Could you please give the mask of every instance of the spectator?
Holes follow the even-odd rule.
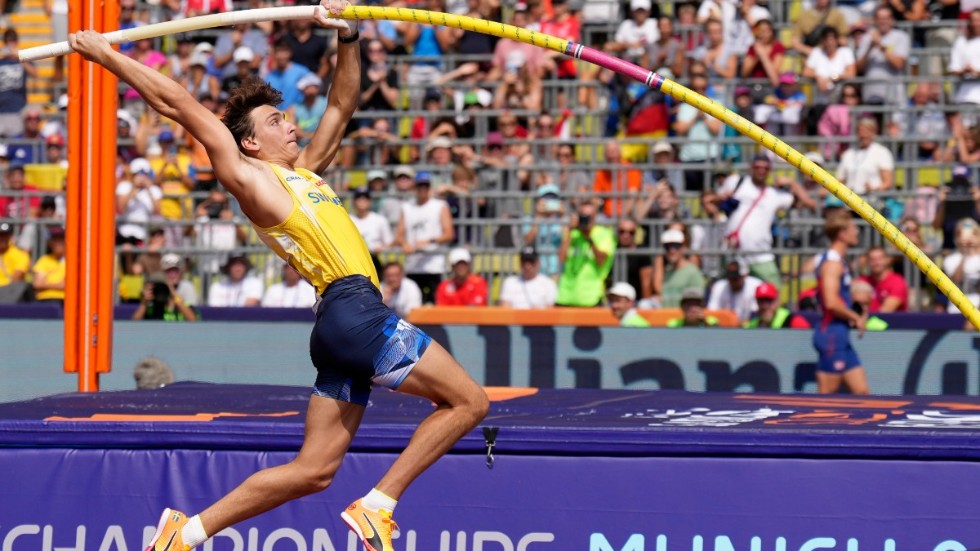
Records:
[[[816,268],[817,278],[817,298],[823,313],[821,323],[814,329],[813,344],[818,353],[816,378],[820,394],[836,393],[843,381],[853,394],[869,394],[865,371],[850,342],[849,331],[852,326],[857,328],[859,338],[863,335],[866,325],[866,317],[852,309],[852,302],[850,294],[851,276],[845,257],[848,249],[858,244],[858,229],[849,211],[837,211],[825,220],[825,232],[831,243],[829,248],[817,258]]]
[[[867,253],[867,259],[870,272],[869,276],[862,276],[858,281],[865,281],[872,287],[873,295],[869,305],[869,312],[878,313],[905,312],[908,308],[909,289],[904,277],[894,271],[893,266],[894,259],[888,255],[884,248],[875,246],[869,249]]]
[[[174,253],[169,253],[162,256],[160,263],[160,271],[162,271],[165,277],[165,281],[169,287],[175,291],[174,295],[190,308],[196,308],[198,305],[198,294],[195,285],[190,281],[184,278],[185,259],[179,255]],[[146,270],[152,273],[153,270]]]
[[[707,42],[692,53],[690,57],[703,63],[707,69],[706,77],[714,82],[718,82],[735,77],[738,64],[738,53],[725,42],[725,34],[721,20],[711,19],[705,23]]]
[[[154,176],[149,161],[143,158],[136,158],[129,164],[130,180],[122,180],[116,187],[116,210],[118,226],[116,234],[116,245],[126,244],[141,246],[148,238],[148,223],[160,215],[162,193],[159,187],[154,184]]]
[[[635,63],[645,54],[648,45],[656,44],[660,38],[660,32],[657,20],[651,17],[652,2],[648,0],[631,0],[629,4],[630,12],[629,18],[621,22],[617,29],[613,42],[605,44],[606,50],[614,53],[621,52],[624,58]],[[662,66],[655,63],[654,67]]]
[[[943,270],[958,287],[964,291],[967,300],[975,306],[980,306],[980,226],[971,219],[961,220],[956,226],[955,242],[956,250],[943,259],[942,266]],[[950,301],[947,307],[947,312],[957,314],[960,310]]]
[[[625,282],[617,282],[610,287],[607,293],[608,302],[612,313],[618,320],[620,326],[627,327],[649,327],[650,323],[636,311],[636,292],[633,286]]]
[[[13,228],[10,223],[2,222],[0,226],[0,303],[13,303],[21,301],[25,296],[29,286],[24,277],[31,269],[31,262],[30,255],[12,243],[13,233]]]
[[[947,149],[944,155],[947,162],[951,162],[955,161],[960,163],[971,164],[980,163],[980,122],[970,128],[954,122],[953,127],[953,131],[954,139]]]
[[[719,320],[715,317],[706,314],[704,306],[704,294],[701,287],[693,287],[684,290],[680,296],[680,307],[682,311],[682,317],[668,320],[667,327],[672,328],[703,327],[714,327],[719,325]]]
[[[949,59],[948,72],[954,76],[961,78],[955,94],[955,102],[960,103],[980,104],[980,9],[974,9],[969,13],[968,22],[964,30],[964,34],[956,39],[952,46]]]
[[[552,0],[552,16],[544,19],[541,23],[540,31],[545,34],[579,43],[581,39],[581,24],[577,16],[571,12],[568,0]],[[557,63],[556,77],[560,79],[574,79],[577,75],[575,60],[554,51],[549,50],[545,53]]]
[[[211,284],[208,294],[208,307],[259,307],[263,294],[263,284],[259,279],[248,274],[253,265],[244,254],[237,253],[230,256],[221,271],[226,277]]]
[[[856,74],[856,68],[854,52],[850,47],[840,45],[840,36],[837,30],[830,26],[825,26],[821,33],[821,38],[817,47],[813,48],[806,60],[802,75],[808,79],[814,79],[816,83],[816,89],[814,95],[814,103],[821,105],[829,104],[833,98],[841,80],[853,78]]]
[[[45,155],[44,164],[56,166],[65,169],[69,166],[65,154],[65,139],[59,132],[48,136],[45,140]]]
[[[142,300],[132,316],[133,320],[192,321],[197,321],[198,317],[193,308],[186,304],[164,275],[157,273],[150,275],[144,285]]]
[[[536,253],[540,255],[539,264],[541,273],[552,278],[557,278],[560,273],[559,251],[563,240],[565,208],[565,204],[560,198],[559,188],[553,184],[545,184],[537,188],[534,214],[526,220],[522,228],[524,245],[534,248]]]
[[[32,270],[32,277],[35,300],[63,303],[65,298],[65,237],[63,229],[58,228],[51,231],[47,242],[47,253],[37,260]]]
[[[30,164],[41,161],[35,156],[36,143],[44,138],[41,134],[42,122],[42,112],[38,107],[30,106],[23,109],[23,116],[21,125],[22,131],[12,136],[12,142],[8,146],[7,156],[13,162],[25,164]]]
[[[512,55],[513,60],[508,61],[500,81],[500,86],[493,95],[492,108],[497,109],[504,109],[538,111],[542,110],[544,89],[541,78],[523,60],[520,55]]]
[[[136,137],[137,127],[137,123],[135,118],[125,109],[117,109],[117,160],[118,164],[127,164],[136,158],[143,155],[132,139]]]
[[[397,162],[398,148],[395,144],[399,139],[391,130],[391,124],[389,119],[379,117],[369,121],[369,125],[363,126],[347,135],[351,145],[344,147],[344,156],[343,163],[345,167],[352,167],[368,165],[373,166],[384,166]]]
[[[383,216],[372,211],[372,197],[370,189],[365,187],[361,187],[354,190],[353,197],[353,210],[351,218],[367,245],[375,264],[376,270],[380,272],[381,265],[378,254],[389,249],[394,241],[394,236],[389,223]]]
[[[418,23],[405,21],[396,24],[396,31],[401,34],[405,45],[409,47],[414,57],[429,58],[413,62],[409,67],[405,77],[404,83],[409,89],[410,96],[417,100],[424,88],[435,83],[444,70],[443,62],[438,59],[450,52],[455,45],[456,35],[453,29],[442,26],[423,25]],[[426,6],[430,11],[445,12],[445,0],[426,0]]]
[[[141,359],[134,368],[134,377],[137,390],[151,390],[161,388],[176,381],[175,376],[169,365],[160,359],[152,356],[148,356]]]
[[[301,147],[306,146],[312,138],[327,107],[327,100],[325,95],[321,94],[322,80],[312,72],[298,80],[296,87],[302,92],[302,100],[289,108],[290,118],[297,126],[297,133],[300,138],[299,143]]]
[[[540,261],[536,249],[532,246],[525,246],[520,253],[520,273],[516,275],[510,275],[502,283],[499,302],[500,306],[518,309],[532,309],[549,308],[555,305],[558,289],[553,279],[539,273]]]
[[[159,71],[164,72],[167,70],[167,57],[161,52],[154,49],[154,43],[152,38],[145,38],[135,41],[134,47],[129,51],[128,55],[135,60],[142,64]],[[127,90],[126,95],[127,99],[139,96],[134,90]],[[143,22],[139,22],[137,26],[143,26]]]
[[[208,198],[201,202],[195,210],[196,222],[194,226],[189,229],[193,235],[197,247],[209,252],[200,256],[200,269],[207,274],[216,273],[220,268],[220,263],[226,253],[244,244],[247,238],[247,233],[231,205],[230,199],[223,188],[215,188],[209,192]]]
[[[893,187],[894,177],[894,158],[890,150],[876,141],[878,133],[878,121],[872,117],[863,117],[857,121],[857,134],[858,140],[857,147],[849,149],[843,153],[837,172],[837,178],[857,194],[862,195],[879,191],[887,191]]]
[[[852,281],[851,288],[851,293],[854,311],[861,315],[866,316],[865,329],[869,331],[879,331],[887,329],[889,324],[880,318],[869,314],[870,310],[875,294],[873,286],[867,281],[860,279]]]
[[[616,245],[616,238],[611,229],[607,227],[596,225],[596,206],[591,203],[583,203],[578,208],[578,212],[572,216],[569,224],[564,230],[558,255],[562,270],[558,284],[557,304],[563,306],[592,307],[600,305],[605,297],[605,281],[611,271]]]
[[[629,162],[623,158],[619,142],[614,139],[606,142],[604,149],[605,157],[605,163],[612,167],[598,170],[593,181],[592,192],[596,194],[596,204],[601,205],[606,218],[617,219],[634,211],[635,203],[635,194],[640,191],[642,184],[642,174],[640,170],[628,168]],[[585,193],[589,190],[579,190]]]
[[[823,147],[823,154],[827,159],[838,160],[841,153],[847,149],[847,144],[839,139],[852,136],[852,122],[855,110],[863,103],[860,87],[854,83],[844,83],[841,88],[840,101],[826,106],[820,115],[816,129],[819,136],[828,140]]]
[[[686,290],[693,288],[704,288],[706,282],[703,274],[698,266],[687,257],[686,238],[682,231],[675,229],[670,229],[662,233],[660,240],[664,251],[662,267],[662,274],[659,278],[654,274],[654,293],[659,295],[662,308],[675,308],[681,305],[682,296]],[[703,291],[701,296],[703,301]]]
[[[682,74],[685,62],[685,51],[679,39],[675,36],[674,21],[671,17],[662,15],[658,19],[658,32],[659,38],[654,42],[646,44],[646,54],[645,61],[641,58],[640,66],[666,68],[676,75]],[[659,68],[658,72],[663,76],[663,71]]]
[[[18,56],[19,49],[17,32],[9,27],[4,33],[3,39],[4,43],[0,55],[0,71],[4,76],[0,81],[0,137],[9,138],[20,135],[24,130],[24,125],[21,117],[21,113],[27,105],[27,85],[28,77],[35,78],[38,73],[33,62],[20,62]]]
[[[741,76],[745,78],[758,79],[767,79],[771,85],[768,89],[778,86],[782,64],[786,49],[776,35],[772,22],[768,19],[760,19],[755,23],[753,31],[755,40],[748,50],[741,69]]]
[[[735,313],[738,318],[739,322],[745,322],[751,318],[757,307],[755,299],[756,290],[765,282],[751,275],[746,264],[736,261],[729,261],[726,266],[725,277],[715,282],[711,285],[707,306],[708,310],[729,310]]]
[[[909,109],[896,112],[893,116],[893,123],[889,125],[889,134],[895,136],[914,137],[918,139],[910,145],[912,149],[912,159],[920,161],[940,161],[942,156],[942,144],[951,133],[944,108],[943,92],[939,83],[919,81],[914,87],[912,95],[908,104]]]
[[[380,40],[369,40],[365,48],[368,63],[362,64],[361,73],[361,94],[359,100],[359,108],[363,111],[389,111],[397,109],[399,96],[399,83],[397,69],[388,63],[388,52]]]
[[[617,225],[617,251],[623,253],[617,256],[626,262],[626,282],[635,289],[640,289],[640,299],[649,299],[653,295],[652,282],[653,269],[651,257],[647,254],[635,252],[640,246],[638,233],[639,226],[636,220],[627,217],[620,220]]]
[[[36,218],[38,214],[41,200],[38,194],[39,190],[36,186],[27,184],[25,178],[25,169],[23,164],[15,161],[8,164],[5,176],[6,182],[4,188],[6,194],[0,197],[0,217],[13,218]]]
[[[265,33],[249,24],[245,23],[236,25],[230,30],[220,33],[213,49],[213,64],[220,77],[227,78],[239,72],[234,62],[234,52],[242,47],[246,47],[254,54],[249,63],[250,68],[254,74],[261,70],[264,60],[269,54],[269,40]]]
[[[770,12],[765,8],[757,4],[755,0],[744,0],[737,2],[733,0],[710,0],[700,4],[697,12],[698,22],[704,24],[711,20],[718,20],[724,30],[724,42],[730,47],[733,54],[741,57],[746,53],[753,40],[752,30],[757,21],[772,18]]]
[[[810,55],[813,50],[818,47],[822,39],[822,33],[825,28],[834,28],[837,32],[839,38],[847,35],[849,31],[848,21],[845,16],[838,8],[834,6],[832,0],[815,0],[812,7],[803,9],[798,16],[792,27],[792,48],[805,57]]]
[[[787,308],[779,305],[779,290],[769,282],[762,282],[755,290],[756,313],[742,325],[746,328],[756,328],[779,329],[785,328],[796,329],[807,329],[811,327],[809,322],[802,316],[792,312]]]
[[[163,155],[150,163],[155,180],[163,195],[160,206],[160,215],[169,220],[177,220],[189,218],[190,213],[188,195],[195,187],[195,172],[192,166],[192,159],[183,148],[176,143],[174,133],[168,129],[159,132],[158,141]]]
[[[698,3],[691,0],[684,0],[676,5],[677,13],[677,22],[679,29],[675,34],[675,38],[682,42],[683,48],[686,52],[693,52],[704,43],[705,39],[704,34],[700,29],[704,22],[698,20]],[[682,75],[685,71],[674,71],[678,75]],[[704,21],[706,22],[707,16]]]
[[[932,225],[933,229],[942,230],[943,238],[942,249],[947,251],[955,248],[955,240],[958,234],[957,229],[964,219],[980,223],[980,188],[972,180],[972,171],[968,166],[961,164],[956,164],[952,170],[952,179],[939,189],[937,197],[938,203]]]
[[[416,172],[411,166],[399,165],[393,170],[394,184],[394,188],[392,193],[382,198],[378,207],[378,212],[386,218],[393,229],[397,227],[398,222],[401,216],[402,207],[402,203],[408,199],[413,194]],[[374,181],[378,181],[376,177],[372,179],[369,171],[368,178],[369,182]],[[379,172],[383,173],[383,171],[374,171],[375,177]]]
[[[455,237],[451,215],[447,204],[443,200],[431,197],[432,178],[428,172],[416,173],[415,200],[406,200],[402,205],[402,213],[395,232],[397,244],[406,255],[405,264],[405,271],[418,285],[422,291],[424,301],[430,303],[434,302],[436,289],[446,267],[444,254],[440,251],[441,246],[452,243]]]
[[[180,13],[187,17],[195,17],[201,15],[206,15],[225,12],[231,12],[234,8],[231,0],[181,0],[180,5]]]
[[[778,85],[773,94],[765,98],[765,102],[769,109],[769,114],[765,121],[767,130],[782,135],[798,135],[800,131],[801,114],[807,102],[806,94],[798,88],[798,80],[795,74],[791,72],[784,72],[779,76]]]
[[[500,38],[495,46],[491,66],[485,79],[490,82],[499,82],[508,66],[523,66],[539,77],[543,78],[545,74],[553,71],[554,65],[553,61],[545,55],[545,50],[533,45],[507,38]],[[517,4],[509,23],[519,28],[528,28],[528,13],[524,4]]]
[[[723,123],[686,103],[682,103],[678,109],[673,129],[677,136],[683,138],[678,155],[679,160],[683,163],[692,164],[706,163],[718,157],[719,149],[717,142],[723,131]],[[685,169],[685,190],[699,192],[707,187],[706,175],[703,168]],[[691,73],[691,89],[704,96],[707,92],[708,81],[706,74],[701,72]]]
[[[312,73],[322,80],[327,77],[330,65],[328,56],[329,48],[327,35],[314,32],[313,20],[309,18],[291,20],[287,22],[287,30],[282,36],[292,51],[292,61],[307,68]]]
[[[472,256],[466,248],[453,248],[448,255],[448,263],[451,269],[451,277],[440,282],[436,291],[435,304],[439,306],[488,306],[487,282],[482,276],[472,273]]]
[[[255,56],[254,52],[247,46],[240,46],[233,51],[233,60],[236,71],[228,76],[222,76],[221,81],[220,92],[229,93],[250,78],[256,77],[259,73],[252,67]]]
[[[398,261],[385,264],[382,270],[381,290],[384,304],[400,317],[405,318],[416,308],[422,306],[422,291],[414,281],[406,277],[402,266]]]
[[[282,269],[282,281],[272,285],[266,290],[261,302],[261,306],[266,307],[293,308],[312,308],[316,304],[317,296],[316,290],[288,263],[284,263]]]
[[[164,71],[174,80],[180,82],[183,77],[189,72],[189,63],[191,58],[196,44],[192,36],[186,33],[182,33],[176,36],[177,45],[176,51],[168,55],[168,61]]]
[[[864,99],[872,104],[884,103],[895,106],[905,105],[906,101],[905,82],[891,83],[905,76],[905,69],[911,47],[911,40],[907,32],[895,28],[895,19],[891,8],[886,5],[881,5],[874,10],[874,27],[861,40],[856,51],[856,68],[859,74],[869,80],[863,87]]]
[[[587,186],[590,182],[588,175],[582,169],[571,168],[576,162],[576,145],[569,143],[563,143],[558,145],[556,155],[558,162],[557,173],[552,182],[558,186],[560,192],[565,193],[573,193]]]
[[[729,250],[742,251],[742,260],[747,263],[751,274],[762,280],[778,285],[781,279],[780,271],[771,252],[773,241],[772,227],[779,212],[791,208],[796,200],[808,208],[815,208],[815,202],[795,180],[780,180],[780,184],[789,186],[789,192],[768,186],[772,163],[767,155],[759,154],[753,160],[750,167],[751,173],[749,177],[728,180],[721,189],[716,199],[726,206],[726,200],[734,200],[734,205],[728,201],[729,215],[726,226],[725,244]]]
[[[312,74],[307,68],[292,61],[292,52],[288,43],[285,39],[281,38],[275,42],[273,49],[273,65],[266,75],[265,80],[268,84],[282,93],[282,101],[278,107],[281,110],[286,110],[302,101],[302,95],[297,85],[304,76]]]

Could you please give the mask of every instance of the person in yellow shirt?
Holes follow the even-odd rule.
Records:
[[[320,295],[309,349],[317,374],[308,403],[303,445],[294,460],[262,470],[198,514],[192,516],[165,508],[148,548],[157,551],[189,551],[230,526],[331,485],[364,416],[373,384],[430,401],[434,408],[372,490],[339,515],[365,547],[379,551],[392,551],[393,511],[408,486],[479,424],[489,410],[489,399],[481,387],[437,341],[384,306],[377,274],[368,247],[336,192],[319,176],[335,158],[360,94],[360,54],[358,22],[339,19],[347,0],[322,0],[312,19],[322,27],[336,29],[337,45],[335,76],[321,121],[306,147],[300,147],[297,128],[279,108],[283,94],[258,78],[246,80],[232,91],[221,120],[172,79],[112,49],[102,33],[84,30],[68,37],[73,49],[87,60],[99,64],[136,89],[150,108],[175,121],[205,145],[218,181],[237,201],[261,240],[309,281]],[[189,481],[200,491],[208,485]]]
[[[176,143],[174,134],[171,130],[167,129],[160,132],[158,139],[162,152],[161,156],[150,161],[156,183],[160,188],[165,197],[161,202],[160,213],[164,218],[174,220],[190,218],[193,212],[190,204],[185,197],[194,189],[194,179],[190,156]]]
[[[13,227],[8,223],[0,223],[0,303],[17,302],[21,300],[27,287],[24,279],[30,268],[31,260],[28,254],[11,243],[13,234]]]
[[[32,271],[35,296],[36,301],[54,301],[63,302],[65,297],[65,252],[66,248],[64,232],[61,228],[52,229],[48,241],[48,253],[39,258]]]

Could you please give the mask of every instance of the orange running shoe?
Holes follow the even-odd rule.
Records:
[[[392,542],[392,533],[398,530],[398,526],[392,519],[392,512],[384,510],[371,511],[363,507],[360,499],[353,503],[340,515],[352,531],[356,533],[368,551],[395,551]]]
[[[163,512],[161,516],[155,533],[149,545],[145,551],[190,551],[190,547],[184,544],[182,540],[181,531],[182,527],[188,522],[187,516],[181,512],[167,508]]]

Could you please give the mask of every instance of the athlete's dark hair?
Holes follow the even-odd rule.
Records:
[[[227,101],[223,121],[225,125],[231,132],[239,148],[242,149],[241,140],[254,135],[254,126],[250,115],[251,111],[260,106],[265,105],[278,106],[282,100],[282,94],[262,80],[253,76],[243,81],[237,88],[233,89]]]

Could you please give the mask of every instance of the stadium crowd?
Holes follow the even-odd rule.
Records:
[[[705,310],[730,310],[752,327],[802,326],[793,311],[815,308],[813,255],[826,245],[822,217],[845,206],[814,181],[707,114],[612,72],[512,40],[408,22],[361,21],[362,92],[340,154],[323,176],[343,198],[375,257],[386,302],[401,315],[422,304],[529,307],[609,305],[624,324],[636,323],[635,309],[680,307],[685,314],[675,325],[713,325]],[[579,41],[647,67],[719,102],[784,139],[884,213],[980,305],[980,3],[976,0],[706,0],[698,1],[524,0],[385,0],[383,4],[465,14]],[[116,203],[119,301],[139,304],[137,318],[194,320],[196,305],[307,307],[316,299],[310,286],[259,244],[235,204],[216,182],[202,146],[170,121],[149,110],[134,90],[119,87]],[[9,27],[0,59],[0,302],[63,300],[66,149],[64,75],[17,62],[18,31]],[[261,77],[284,93],[281,107],[297,125],[301,140],[309,138],[324,111],[335,59],[336,36],[305,21],[276,21],[123,44],[120,49],[177,80],[220,118],[228,92],[247,78]],[[859,280],[854,297],[868,312],[957,310],[872,229],[862,225],[861,244],[850,257]],[[121,1],[121,28],[205,13],[274,5],[266,1],[197,0]],[[29,82],[49,78],[57,100],[43,105],[28,102]]]

